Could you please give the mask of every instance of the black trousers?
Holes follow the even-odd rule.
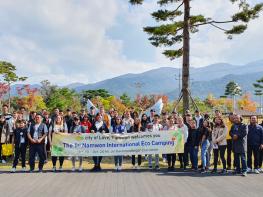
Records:
[[[214,169],[217,170],[218,158],[220,153],[220,157],[223,165],[223,169],[226,169],[226,164],[225,153],[227,146],[228,145],[222,145],[217,147],[219,148],[217,149],[215,149],[213,150],[214,154]]]
[[[26,150],[27,146],[24,142],[23,144],[17,145],[15,145],[15,153],[13,163],[13,168],[17,168],[15,167],[17,166],[20,155],[21,155],[22,165],[23,168],[26,167]]]
[[[167,154],[167,157],[168,167],[174,167],[175,165],[176,158],[176,154]]]
[[[192,147],[189,145],[184,145],[184,167],[188,166],[189,164],[189,154],[190,156],[190,160],[193,167],[193,162]]]
[[[56,167],[57,159],[59,158],[59,162],[61,168],[62,167],[64,162],[65,157],[59,157],[52,156],[52,161],[53,167]]]
[[[95,166],[100,167],[100,163],[101,163],[103,157],[101,156],[94,156],[93,158],[94,164]]]
[[[260,150],[260,146],[254,146],[248,145],[247,148],[247,164],[248,168],[252,169],[252,153],[254,157],[254,169],[258,169],[259,167],[259,160]]]
[[[136,156],[134,155],[132,155],[132,165],[134,166],[136,163]],[[140,166],[141,165],[142,157],[141,155],[138,155],[138,166]]]
[[[231,162],[232,150],[232,139],[228,139],[227,142],[227,167],[231,169],[232,165],[231,167],[232,160]]]
[[[29,159],[30,169],[32,172],[35,168],[35,159],[36,153],[38,154],[39,158],[39,170],[42,170],[44,165],[45,156],[44,149],[45,144],[30,144],[29,151]]]
[[[178,153],[180,163],[180,167],[183,167],[184,165],[184,153]]]

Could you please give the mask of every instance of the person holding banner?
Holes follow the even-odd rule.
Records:
[[[116,119],[116,122],[112,129],[112,133],[117,134],[124,134],[125,132],[125,127],[122,123],[122,119],[119,115]],[[123,156],[121,155],[116,155],[118,156],[114,156],[115,166],[115,170],[117,171],[121,171],[122,167]]]
[[[91,129],[91,133],[109,133],[109,130],[106,124],[103,120],[103,118],[101,114],[99,113],[98,112],[95,118],[95,122],[92,126]],[[90,170],[93,171],[101,171],[101,165],[100,165],[102,160],[102,156],[94,156],[93,159],[94,163],[94,167]]]
[[[85,133],[86,131],[85,127],[80,124],[80,120],[79,117],[76,117],[72,120],[74,120],[74,126],[70,129],[70,133],[77,134]],[[72,160],[72,172],[75,172],[76,168],[75,170],[75,165],[77,157],[74,157],[73,155]],[[82,167],[82,163],[83,159],[82,157],[78,157],[79,161],[79,167],[78,171],[81,172],[83,170]]]
[[[58,133],[68,133],[68,130],[66,122],[65,123],[60,115],[58,116],[57,116],[54,122],[54,124],[49,127],[49,141],[51,145],[52,143],[52,137],[55,132],[55,134]],[[56,170],[56,165],[58,157],[52,156],[53,172],[57,171]],[[62,170],[64,159],[64,157],[59,157],[59,165],[60,163],[59,171],[63,171]]]
[[[167,156],[168,167],[168,171],[174,171],[175,167],[176,158],[176,154],[174,153],[169,154],[165,155]],[[166,126],[165,125],[164,130],[176,130],[177,128],[175,124],[175,121],[173,116],[169,116],[168,118],[168,122]]]
[[[160,121],[160,116],[157,114],[155,114],[154,117],[153,122],[148,125],[148,129],[146,129],[150,132],[158,132],[162,130],[163,128],[163,126],[159,123]],[[160,169],[159,164],[159,154],[155,154],[155,169],[158,170]],[[148,164],[150,169],[154,168],[152,166],[152,155],[148,155]]]
[[[30,172],[33,172],[35,167],[35,157],[37,153],[39,157],[39,172],[42,172],[44,164],[45,155],[44,154],[45,139],[48,133],[47,125],[42,122],[42,116],[39,114],[37,114],[35,118],[35,121],[30,124],[27,132],[27,136],[29,140],[29,156]]]
[[[135,117],[134,124],[132,130],[132,132],[136,133],[141,132],[142,127],[141,126],[141,122],[139,118],[140,117]],[[132,161],[133,169],[140,169],[141,164],[142,160],[142,155],[138,155],[137,157],[138,157],[137,159],[138,165],[136,165],[136,155],[132,155]],[[147,117],[146,118],[147,120]]]
[[[177,116],[177,122],[176,126],[182,133],[184,137],[184,148],[185,150],[187,140],[188,138],[188,128],[184,123],[184,121],[182,117],[181,116]],[[184,154],[185,153],[179,153],[178,156],[179,154],[180,168],[183,168],[187,166],[187,161],[185,161]]]

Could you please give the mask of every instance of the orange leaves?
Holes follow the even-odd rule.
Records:
[[[251,95],[247,93],[245,94],[241,97],[242,98],[238,100],[238,105],[240,109],[248,111],[255,112],[257,109],[257,103],[251,100]]]

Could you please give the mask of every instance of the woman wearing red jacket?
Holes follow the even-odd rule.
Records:
[[[81,125],[85,127],[86,131],[86,133],[90,133],[90,128],[91,130],[92,125],[89,120],[88,117],[88,115],[84,115],[83,120],[81,123]]]

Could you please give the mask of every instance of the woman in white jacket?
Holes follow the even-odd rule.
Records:
[[[227,133],[227,128],[224,123],[223,119],[220,117],[216,117],[215,120],[215,126],[212,132],[212,138],[214,157],[214,168],[212,172],[213,173],[217,173],[218,154],[220,154],[220,157],[223,165],[223,169],[220,173],[224,174],[227,172],[226,168],[226,164],[225,153],[227,145],[226,137]]]

